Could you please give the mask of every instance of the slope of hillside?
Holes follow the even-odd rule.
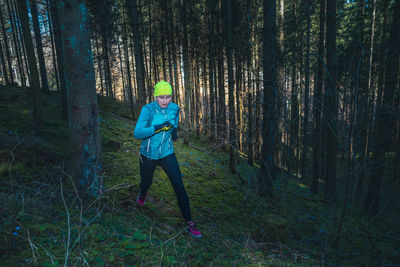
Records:
[[[257,167],[250,167],[241,159],[238,166],[240,175],[230,175],[229,170],[229,156],[210,145],[205,137],[191,140],[191,146],[185,146],[180,138],[175,144],[176,153],[183,175],[183,180],[190,198],[193,216],[205,238],[193,239],[186,234],[174,193],[168,179],[162,170],[157,168],[145,207],[138,209],[135,202],[140,180],[138,160],[140,141],[133,138],[134,122],[129,120],[130,112],[121,102],[100,98],[100,114],[103,156],[105,193],[97,199],[88,198],[77,192],[74,180],[68,173],[67,163],[68,145],[68,124],[61,119],[59,96],[56,92],[45,96],[45,130],[42,136],[36,138],[31,129],[31,106],[28,88],[0,86],[0,137],[1,213],[0,266],[15,266],[29,264],[44,266],[59,266],[68,261],[71,265],[116,266],[151,266],[156,265],[223,266],[265,265],[269,266],[357,265],[373,265],[377,263],[396,263],[400,245],[398,239],[399,227],[389,218],[379,218],[368,224],[355,216],[348,216],[339,247],[335,250],[333,244],[339,218],[338,207],[322,200],[320,196],[311,194],[305,185],[300,184],[295,178],[282,172],[275,185],[276,189],[271,199],[260,198],[255,194]],[[392,230],[391,239],[388,230],[390,226]]]

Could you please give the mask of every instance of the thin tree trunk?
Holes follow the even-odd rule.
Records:
[[[128,80],[128,84],[127,88],[128,92],[130,106],[132,111],[132,120],[135,120],[135,116],[134,105],[132,90],[132,84],[130,66],[129,52],[128,43],[128,37],[126,29],[126,24],[125,17],[124,15],[123,29],[124,33],[123,37],[124,53],[125,60],[126,64],[127,76]]]
[[[57,64],[55,48],[55,45],[53,24],[50,13],[51,13],[50,9],[50,5],[49,0],[46,0],[47,16],[48,20],[49,28],[50,41],[52,50],[52,56],[54,71],[54,77],[56,81],[56,91],[59,92],[60,90],[59,80]]]
[[[98,36],[96,34],[94,38],[95,40],[96,54],[97,58],[97,62],[99,74],[100,88],[100,92],[101,96],[104,96],[104,89],[103,78],[102,69],[101,60],[99,44],[98,40]]]
[[[47,77],[47,73],[45,65],[45,61],[44,57],[42,41],[39,25],[39,18],[37,10],[36,0],[30,0],[32,19],[36,45],[39,64],[41,81],[42,90],[47,93],[49,92],[48,82]]]
[[[277,92],[277,85],[276,52],[277,48],[276,31],[276,1],[263,0],[263,19],[264,23],[263,32],[263,65],[264,79],[263,83],[264,87],[263,110],[264,114],[263,125],[263,138],[261,158],[261,168],[258,176],[259,192],[260,195],[272,195],[273,183],[276,177],[274,154],[275,139]]]
[[[105,75],[106,95],[106,96],[111,97],[113,97],[112,89],[111,74],[109,61],[108,48],[108,36],[106,36],[106,32],[105,28],[104,30],[105,26],[102,31],[102,36],[101,34],[102,40],[101,38],[102,44],[103,59],[104,61]]]
[[[248,133],[247,131],[248,139],[248,159],[247,161],[250,166],[254,165],[253,164],[253,153],[254,155],[253,148],[253,107],[253,102],[252,95],[250,91],[251,86],[250,88],[249,86],[248,99]]]
[[[62,118],[68,121],[68,100],[66,83],[65,76],[64,66],[63,49],[60,30],[60,25],[58,11],[60,3],[59,0],[53,0],[51,7],[51,17],[53,25],[53,29],[55,45],[56,52],[57,56],[58,70],[60,80],[60,84],[62,99]]]
[[[222,16],[222,2],[218,1],[220,15],[217,18],[216,24],[218,28],[219,34],[219,48],[217,52],[218,70],[218,122],[217,120],[218,126],[218,135],[222,142],[226,142],[227,133],[226,116],[226,110],[225,87],[225,78],[223,50],[223,41],[222,24],[221,20]]]
[[[8,77],[7,70],[5,62],[4,54],[3,53],[2,46],[0,47],[1,51],[1,57],[3,70],[3,74],[5,79],[5,83],[8,84],[9,82],[14,83],[14,79],[11,61],[11,57],[9,48],[7,35],[6,33],[3,15],[3,11],[1,9],[0,11],[0,20],[2,31],[3,38],[4,42],[5,52],[7,60],[9,73],[10,77]]]
[[[305,173],[306,166],[305,166],[308,161],[307,159],[308,143],[308,132],[309,110],[309,96],[310,88],[309,90],[310,72],[310,50],[311,28],[311,24],[312,4],[310,0],[305,3],[307,27],[306,48],[305,76],[305,82],[304,105],[304,110],[303,133],[303,144],[302,155],[301,174],[301,178],[305,183],[306,179],[306,171]]]
[[[292,7],[293,17],[292,28],[294,36],[292,42],[292,57],[291,61],[292,69],[291,80],[292,80],[291,103],[290,130],[290,157],[289,164],[288,168],[289,172],[294,171],[296,174],[298,171],[298,158],[296,157],[297,153],[297,148],[299,140],[299,114],[297,84],[297,72],[296,65],[298,58],[297,51],[298,47],[297,42],[298,38],[297,27],[297,4],[295,0]]]
[[[16,4],[12,1],[11,0],[11,4],[14,11],[12,12],[15,12],[17,36],[18,37],[16,38],[21,40],[22,47],[21,45],[21,60],[22,72],[25,76],[24,68],[23,65],[25,65],[26,72],[29,83],[31,83],[31,81],[29,69],[29,64],[27,58],[27,51],[23,48],[25,47],[22,29],[22,27],[20,24],[20,20],[18,15],[17,8]]]
[[[229,163],[231,173],[236,173],[235,167],[236,163],[235,157],[236,145],[236,123],[235,112],[234,89],[234,85],[233,60],[233,39],[232,34],[233,36],[232,21],[232,5],[231,0],[226,0],[226,14],[227,20],[226,18],[227,34],[227,43],[226,52],[228,72],[228,89],[229,111],[229,137],[230,165]]]
[[[121,81],[122,81],[123,91],[123,96],[125,102],[126,100],[126,90],[125,81],[123,65],[122,60],[122,55],[120,45],[120,40],[118,35],[117,37],[117,43],[118,55],[120,63]]]
[[[4,82],[6,86],[9,83],[7,71],[5,61],[3,50],[3,47],[2,42],[0,37],[0,57],[2,72],[4,78]]]
[[[252,35],[251,7],[251,2],[247,1],[246,3],[246,7],[247,21],[246,19],[248,33],[247,38],[248,36],[247,49],[247,91],[248,89],[247,97],[248,105],[247,103],[248,111],[248,121],[247,138],[247,142],[248,146],[247,149],[248,159],[247,161],[249,165],[253,165],[253,153],[254,155],[253,148],[253,108],[254,102],[252,98],[252,89],[254,85],[253,76],[254,74],[252,70]]]
[[[146,101],[145,80],[144,65],[142,49],[142,45],[140,41],[141,35],[139,29],[138,20],[138,16],[136,0],[126,0],[128,9],[129,16],[131,20],[131,25],[133,30],[134,40],[134,49],[135,59],[136,71],[136,75],[138,94],[138,111],[145,105]]]
[[[14,45],[14,49],[16,54],[18,67],[20,77],[21,85],[24,86],[26,85],[25,80],[25,76],[23,70],[20,53],[19,40],[17,40],[18,34],[16,28],[16,20],[14,12],[12,11],[10,2],[8,2],[12,0],[7,0],[6,3],[10,21],[12,32],[13,41]]]
[[[325,177],[325,198],[329,200],[336,200],[336,172],[337,150],[338,145],[336,137],[337,135],[337,107],[336,74],[336,0],[329,0],[327,3],[327,41],[326,39],[327,63],[326,88],[325,98],[326,112],[324,112],[326,137],[327,167],[328,170]]]
[[[33,101],[34,105],[33,110],[33,128],[37,134],[40,134],[43,129],[42,100],[38,70],[37,71],[36,58],[34,52],[33,44],[30,30],[26,4],[25,0],[17,0],[18,9],[18,13],[19,13],[24,42],[26,51],[28,52],[28,61],[30,73],[31,81],[30,85],[33,93]]]
[[[188,36],[186,16],[186,0],[181,0],[181,18],[183,30],[183,40],[182,44],[183,50],[183,65],[185,76],[184,74],[185,92],[185,123],[186,131],[184,137],[184,142],[187,146],[189,144],[190,118],[190,109],[191,89],[191,85],[190,76],[191,78],[189,62],[188,47]]]
[[[321,124],[322,102],[322,90],[324,78],[324,55],[325,23],[325,14],[326,0],[322,0],[320,3],[319,24],[319,31],[317,65],[317,71],[313,102],[314,123],[313,127],[313,170],[311,188],[311,192],[318,193],[318,187],[319,183],[318,181],[320,176],[321,170],[320,166],[321,152],[320,143],[321,145]]]
[[[236,148],[238,151],[242,151],[242,147],[241,140],[242,133],[241,129],[243,129],[243,122],[241,114],[242,108],[241,109],[242,90],[242,62],[239,55],[237,54],[240,52],[236,52],[236,51],[240,50],[238,48],[235,50],[235,62],[236,68],[234,69],[237,69],[235,74],[236,80],[235,101],[236,105],[233,106],[235,106],[236,118],[235,128],[235,132],[237,132],[236,143]]]
[[[284,27],[283,27],[285,19],[284,14],[284,10],[285,5],[284,0],[279,0],[279,16],[278,20],[279,38],[278,63],[277,84],[278,82],[277,103],[277,120],[275,153],[276,163],[278,168],[276,169],[278,170],[282,169],[283,165],[282,158],[283,151],[282,137],[284,130],[284,118],[283,114],[284,102],[284,90],[285,76],[284,55],[285,49]]]
[[[216,88],[215,84],[216,84],[214,77],[215,70],[214,65],[215,60],[214,51],[214,28],[212,12],[214,8],[214,1],[208,0],[208,20],[209,34],[208,38],[209,68],[209,96],[210,102],[209,106],[210,110],[210,130],[211,142],[216,140],[215,126],[216,126],[215,103],[215,99],[214,97]]]

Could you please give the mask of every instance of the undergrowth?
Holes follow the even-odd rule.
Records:
[[[244,159],[239,159],[236,176],[229,173],[229,156],[209,143],[205,137],[190,140],[190,146],[185,146],[180,138],[175,144],[175,150],[183,175],[183,180],[191,202],[193,217],[204,237],[200,239],[193,239],[186,234],[183,222],[172,187],[165,173],[158,168],[144,207],[139,209],[135,203],[140,179],[138,157],[140,141],[133,138],[134,123],[130,119],[131,113],[127,106],[109,99],[99,98],[104,174],[105,193],[97,199],[85,197],[78,192],[66,166],[68,151],[68,124],[61,119],[60,95],[54,92],[45,96],[45,131],[39,138],[32,133],[30,88],[8,87],[1,86],[0,91],[0,138],[1,214],[0,266],[17,266],[31,264],[42,266],[74,265],[113,266],[275,266],[356,265],[365,266],[399,264],[399,215],[390,217],[384,214],[368,221],[359,216],[359,207],[349,205],[338,248],[334,245],[342,202],[328,203],[318,195],[310,193],[307,185],[300,183],[298,179],[282,170],[275,182],[275,191],[269,199],[260,197],[256,193],[258,168],[247,164]]]

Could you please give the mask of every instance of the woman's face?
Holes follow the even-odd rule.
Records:
[[[172,96],[170,95],[161,95],[156,97],[157,104],[162,108],[166,108],[169,104],[171,102]]]

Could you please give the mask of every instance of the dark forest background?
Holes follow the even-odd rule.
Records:
[[[0,81],[2,85],[2,125],[5,132],[0,143],[3,150],[2,192],[13,195],[18,202],[18,175],[10,170],[17,164],[13,153],[23,141],[22,135],[11,138],[15,129],[6,108],[19,102],[20,95],[29,94],[29,126],[34,137],[48,139],[48,132],[54,125],[49,121],[47,111],[53,102],[59,104],[55,117],[66,123],[66,130],[63,167],[76,184],[76,193],[85,197],[100,198],[109,189],[103,175],[108,171],[101,123],[105,109],[99,109],[99,104],[110,101],[125,113],[111,112],[130,123],[135,123],[142,106],[154,100],[153,89],[158,80],[166,80],[173,86],[173,99],[181,108],[180,136],[183,140],[182,147],[202,151],[202,146],[210,146],[211,151],[227,154],[226,172],[240,184],[238,191],[252,183],[242,170],[243,164],[255,170],[253,192],[261,199],[272,202],[284,191],[282,186],[288,185],[292,179],[314,197],[302,197],[334,208],[336,214],[329,247],[337,249],[346,238],[344,232],[348,218],[355,218],[372,249],[379,254],[379,264],[385,262],[383,248],[376,244],[377,238],[367,224],[382,216],[388,216],[393,232],[399,232],[399,212],[394,203],[399,200],[400,176],[400,4],[398,0],[282,0],[272,1],[247,0],[159,0],[100,0],[96,1],[62,0],[1,0],[0,25]],[[399,244],[399,238],[385,232],[384,243]],[[392,259],[400,254],[398,247],[393,249]],[[7,240],[6,247],[12,246]]]

